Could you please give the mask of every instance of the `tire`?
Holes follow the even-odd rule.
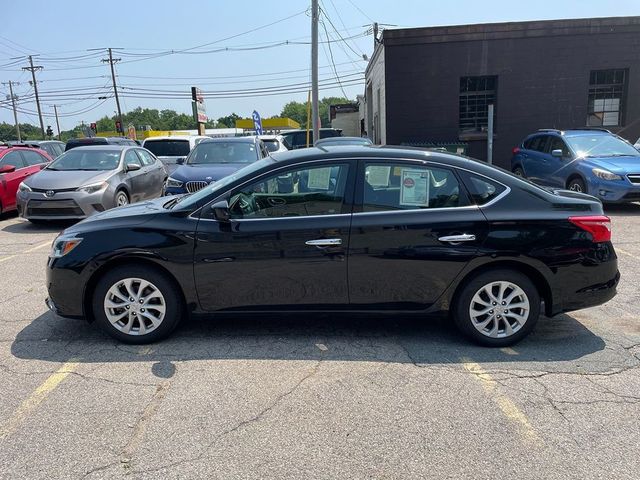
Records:
[[[525,178],[525,175],[523,169],[520,167],[516,167],[513,169],[513,173],[517,176],[524,178]]]
[[[571,179],[567,185],[567,189],[573,191],[584,193],[587,193],[586,185],[582,179],[578,177],[576,177]]]
[[[114,200],[115,207],[118,207],[127,205],[130,203],[130,199],[126,191],[122,189],[121,189],[116,192],[116,194]]]
[[[533,329],[538,320],[540,312],[540,295],[532,281],[525,274],[509,269],[495,269],[479,274],[465,283],[453,303],[452,313],[454,321],[459,330],[480,345],[491,347],[505,347],[516,343],[528,335]],[[505,309],[501,312],[496,312],[495,307],[500,306]],[[509,304],[521,306],[508,309]],[[493,298],[489,297],[486,288],[493,294]],[[507,321],[512,333],[507,332]],[[501,301],[508,301],[507,305],[501,305]],[[508,299],[512,293],[516,294],[512,299]],[[509,311],[509,315],[504,315],[504,311]],[[502,287],[506,287],[500,294]],[[481,314],[484,309],[487,313]]]
[[[184,311],[183,301],[174,282],[164,273],[154,268],[143,265],[117,267],[109,271],[100,278],[94,291],[92,299],[93,316],[104,331],[119,341],[130,344],[145,344],[158,341],[168,336],[178,324]],[[150,286],[144,286],[141,293],[142,282],[147,282]],[[164,306],[164,312],[160,306]]]

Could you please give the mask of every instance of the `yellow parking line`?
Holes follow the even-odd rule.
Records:
[[[38,250],[51,245],[51,241],[48,241],[41,244],[24,251],[23,253],[30,253]]]
[[[514,349],[510,347],[505,347],[500,349],[503,353],[505,353],[509,355],[519,355],[519,352],[518,352]]]
[[[513,401],[499,391],[497,382],[477,363],[463,357],[463,365],[466,370],[474,374],[476,378],[480,380],[484,389],[492,398],[506,417],[518,425],[521,433],[527,440],[535,444],[541,445],[543,442],[526,416],[517,406]]]
[[[15,431],[31,412],[37,408],[46,398],[67,376],[75,371],[79,365],[76,359],[72,359],[60,367],[57,371],[50,376],[25,400],[22,403],[11,416],[6,424],[0,428],[0,439],[9,436]]]
[[[615,247],[615,251],[631,257],[635,259],[640,260],[640,256],[635,255],[625,250],[618,247]]]

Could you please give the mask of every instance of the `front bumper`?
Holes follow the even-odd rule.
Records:
[[[610,181],[593,177],[588,180],[588,193],[598,198],[604,203],[623,203],[640,201],[640,183],[633,183],[626,178],[620,180]]]
[[[43,192],[18,192],[16,199],[19,214],[22,218],[37,220],[71,220],[82,219],[115,206],[114,201],[115,194],[109,188],[89,194],[80,191],[58,192],[49,197]]]

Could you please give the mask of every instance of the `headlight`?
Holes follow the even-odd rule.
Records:
[[[100,182],[96,183],[83,186],[78,188],[77,191],[86,192],[84,193],[90,194],[94,193],[106,188],[108,186],[108,182]]]
[[[82,239],[73,237],[68,237],[61,235],[55,239],[52,245],[52,250],[49,257],[56,258],[60,258],[68,253],[81,243]]]
[[[168,177],[166,184],[167,187],[174,187],[178,188],[183,186],[183,182],[175,179],[171,177]]]
[[[592,173],[597,177],[606,180],[622,180],[621,176],[600,168],[594,168],[593,170],[592,168]]]
[[[30,187],[23,182],[21,182],[18,187],[18,189],[19,191],[24,193],[27,192],[31,192],[32,190]]]

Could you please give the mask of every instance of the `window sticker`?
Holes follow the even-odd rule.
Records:
[[[309,188],[325,190],[329,190],[330,183],[331,167],[325,168],[318,168],[309,170],[307,186]]]
[[[367,166],[367,181],[371,186],[376,187],[389,187],[389,179],[391,168],[390,166]]]
[[[429,187],[430,171],[424,170],[402,169],[401,182],[401,186],[400,205],[428,207],[429,199]]]

